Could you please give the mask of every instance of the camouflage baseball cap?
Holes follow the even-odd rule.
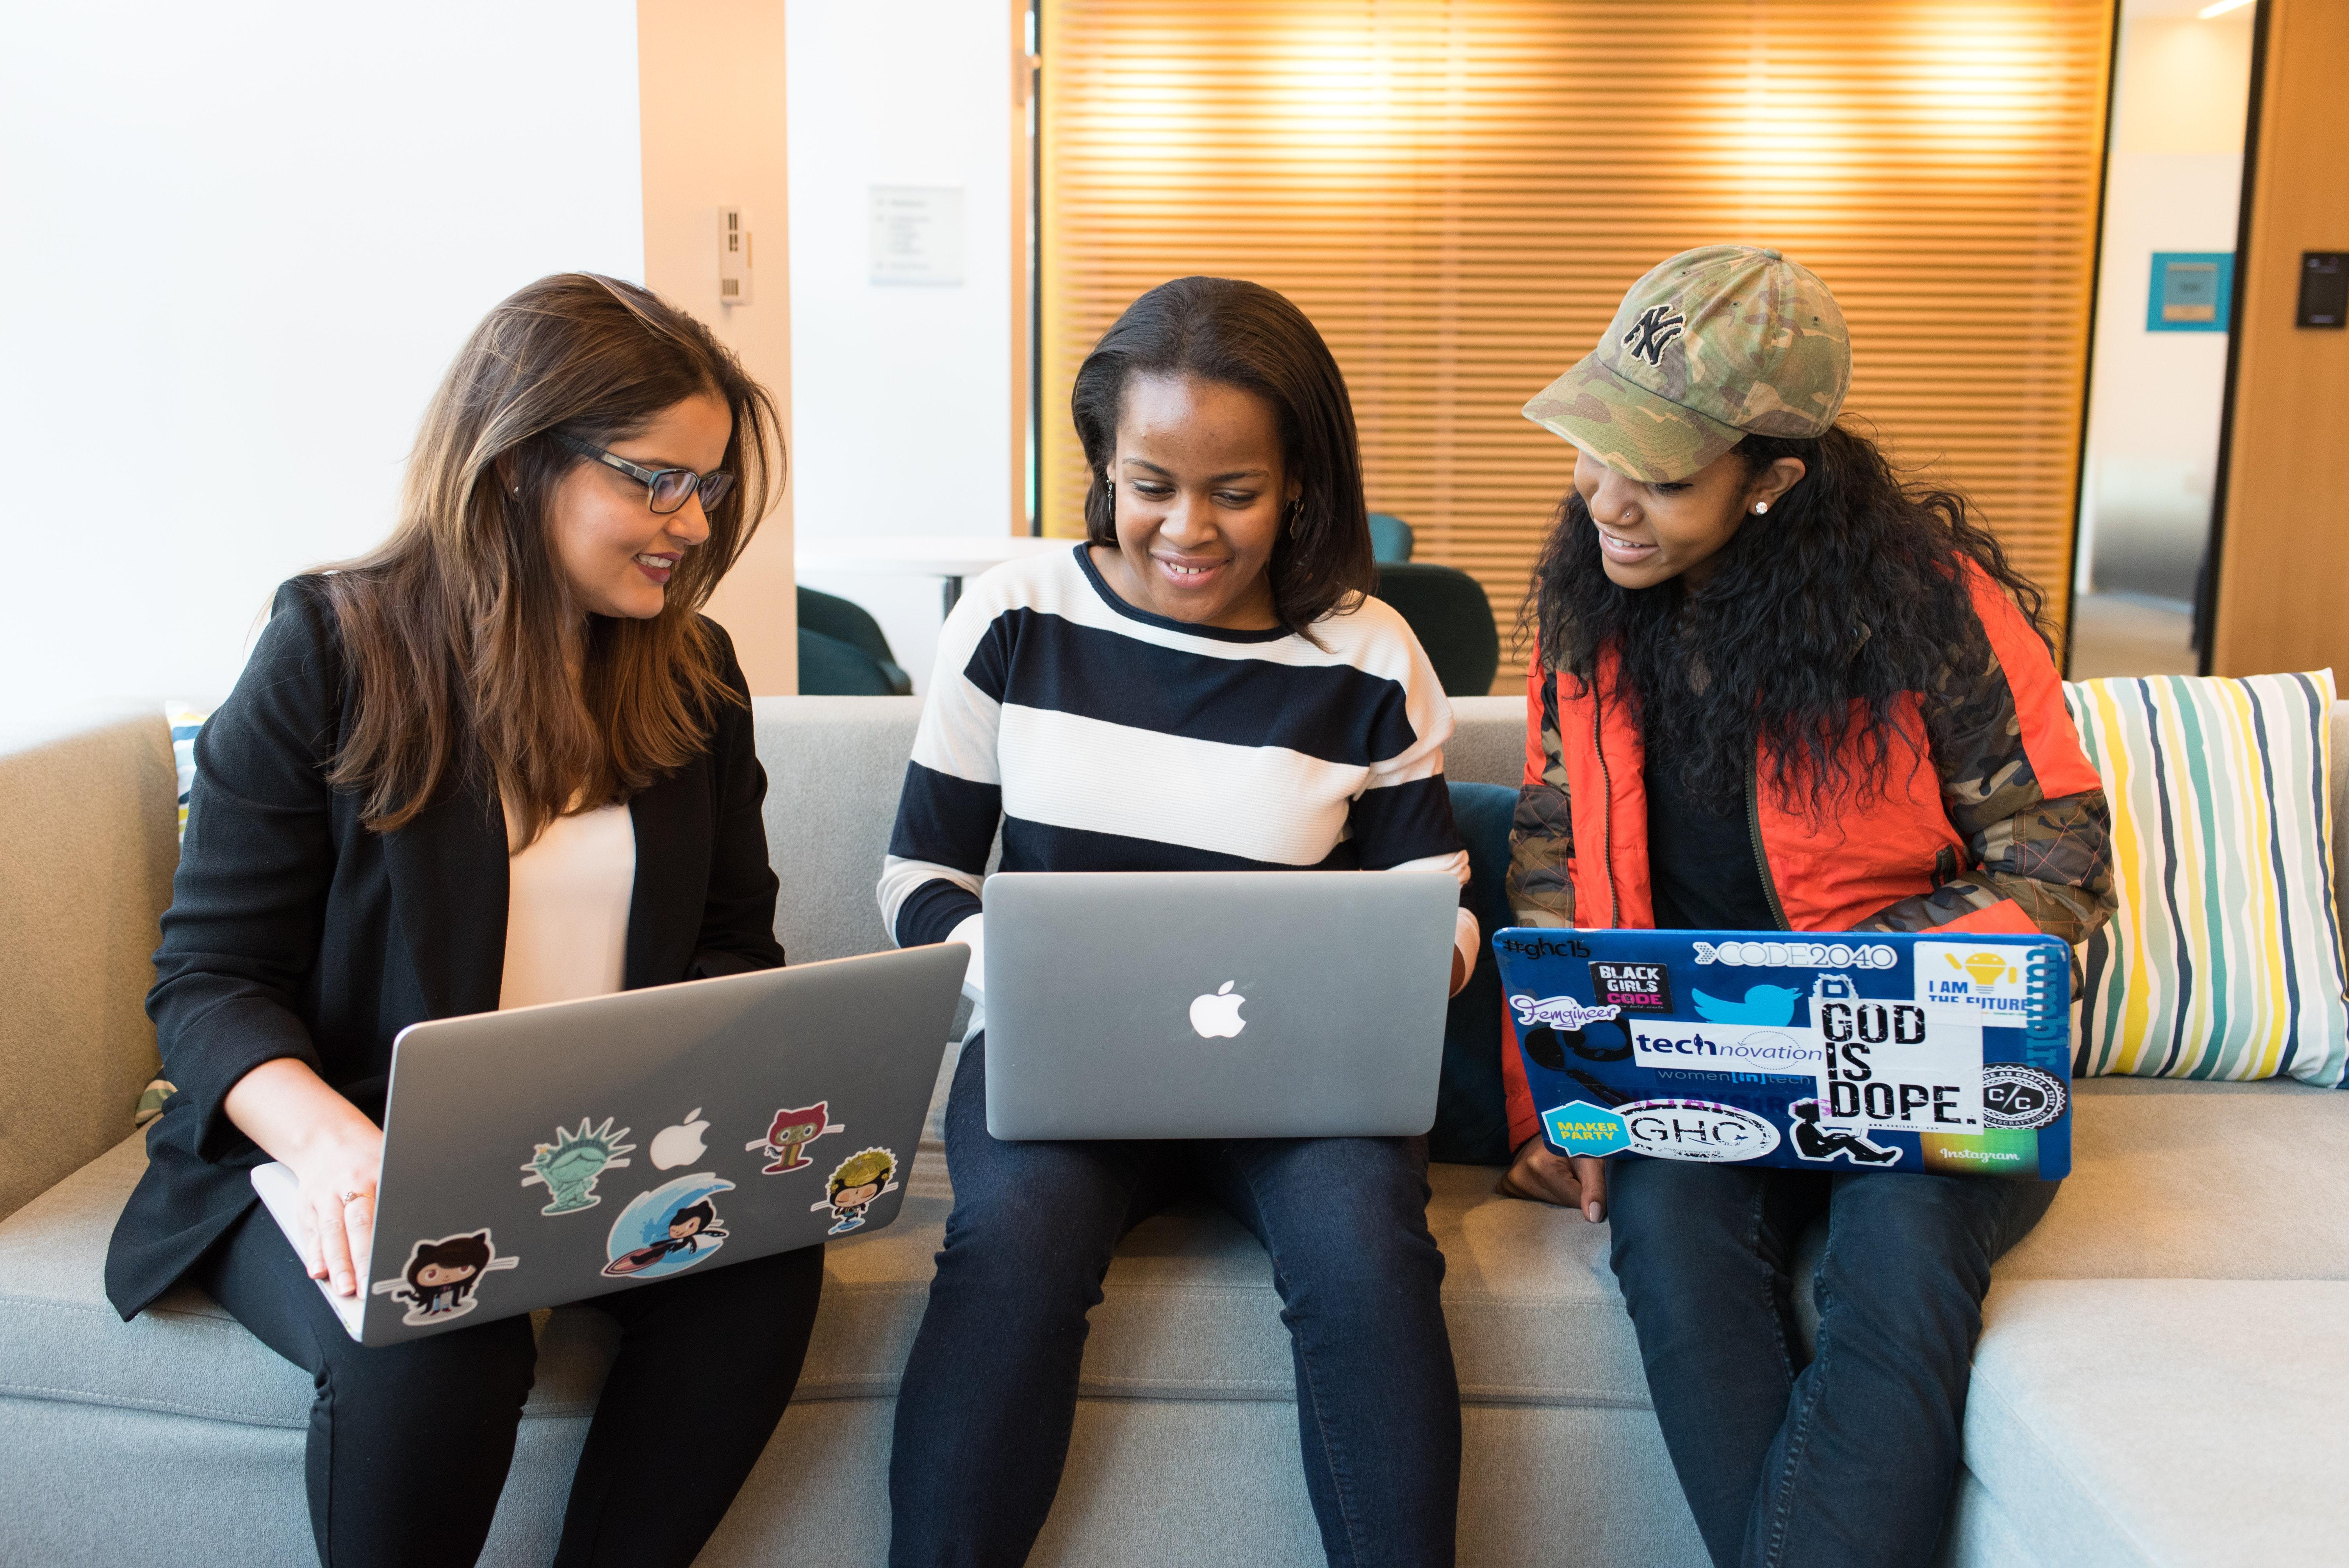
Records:
[[[1524,414],[1620,473],[1650,483],[1686,480],[1750,434],[1815,438],[1833,424],[1849,387],[1850,364],[1846,325],[1831,293],[1815,274],[1773,250],[1720,244],[1683,252],[1651,269],[1628,293],[1597,348],[1524,406]]]

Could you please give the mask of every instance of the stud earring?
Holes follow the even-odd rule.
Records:
[[[1752,510],[1754,514],[1758,515],[1766,513],[1769,509],[1769,502],[1756,502]]]

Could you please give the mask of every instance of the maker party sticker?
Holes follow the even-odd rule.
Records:
[[[1623,1119],[1617,1112],[1579,1099],[1544,1112],[1542,1122],[1550,1142],[1568,1155],[1601,1156],[1620,1152],[1630,1147],[1630,1135]]]
[[[1615,1109],[1629,1131],[1630,1150],[1654,1157],[1702,1162],[1733,1162],[1765,1157],[1777,1148],[1781,1137],[1774,1123],[1751,1111],[1721,1103],[1690,1099],[1649,1099],[1624,1104]]]

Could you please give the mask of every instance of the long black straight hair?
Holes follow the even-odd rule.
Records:
[[[1136,376],[1187,376],[1254,392],[1272,407],[1278,419],[1285,469],[1301,484],[1297,504],[1284,515],[1268,570],[1278,622],[1288,631],[1303,634],[1326,614],[1350,608],[1373,587],[1375,573],[1355,423],[1342,374],[1317,329],[1300,309],[1276,291],[1242,280],[1194,275],[1160,284],[1137,298],[1102,337],[1076,373],[1071,408],[1090,470],[1084,513],[1088,545],[1116,549],[1114,497],[1102,477],[1114,458],[1116,431],[1126,388]]]
[[[1782,799],[1871,799],[1880,788],[1897,733],[1893,706],[1901,694],[1939,690],[1956,668],[1988,658],[1985,636],[1973,607],[1968,568],[1978,569],[2014,600],[2044,641],[2044,594],[2014,568],[1960,491],[1904,481],[1872,438],[1839,424],[1813,438],[1748,436],[1733,450],[1750,476],[1785,456],[1802,460],[1806,474],[1763,517],[1749,516],[1716,557],[1716,570],[1700,590],[1674,579],[1644,590],[1621,589],[1605,575],[1596,528],[1578,492],[1568,490],[1538,563],[1524,615],[1537,629],[1544,665],[1588,691],[1604,649],[1619,655],[1618,684],[1604,696],[1627,700],[1651,751],[1672,767],[1690,795],[1725,815],[1743,809],[1747,765],[1757,756]]]

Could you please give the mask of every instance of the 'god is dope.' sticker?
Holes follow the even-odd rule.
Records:
[[[1812,1002],[1822,1051],[1818,1070],[1818,1098],[1827,1119],[1878,1129],[1964,1134],[1980,1131],[1983,1114],[1982,1026],[1950,1022],[1918,1004],[1822,994]]]

